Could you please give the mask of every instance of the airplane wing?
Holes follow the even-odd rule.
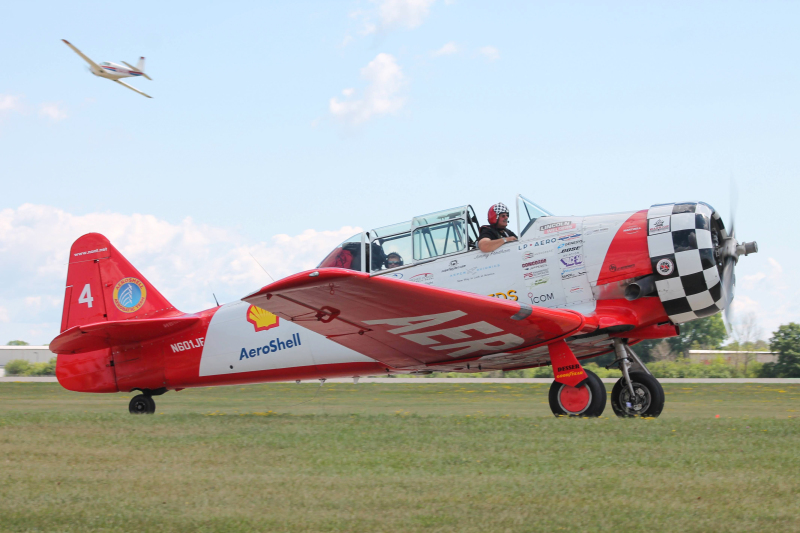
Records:
[[[111,80],[130,89],[148,98],[152,98],[152,97],[141,91],[137,89],[132,86],[118,80]]]
[[[415,367],[440,364],[447,362],[476,360],[486,355],[546,345],[595,326],[587,324],[583,314],[567,309],[553,309],[384,277],[371,277],[366,273],[334,268],[325,268],[294,275],[275,282],[248,296],[244,300],[394,368]]]
[[[85,55],[77,48],[68,41],[64,39],[61,40],[66,44],[75,52],[81,57],[88,63],[99,70],[102,70],[100,66],[98,65]]]
[[[152,77],[151,79],[146,73],[140,71],[135,67],[128,63],[124,61],[121,62],[131,69],[137,72],[139,72],[147,79],[151,81],[152,81]]]

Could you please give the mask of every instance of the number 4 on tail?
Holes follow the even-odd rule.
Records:
[[[78,301],[82,304],[88,304],[88,308],[92,308],[93,298],[91,294],[90,284],[86,284],[83,289]]]

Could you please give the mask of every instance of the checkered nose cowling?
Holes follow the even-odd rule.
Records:
[[[656,282],[658,295],[671,321],[677,324],[712,315],[724,309],[726,301],[715,255],[715,240],[712,229],[723,227],[720,217],[710,205],[700,202],[686,202],[655,205],[648,210],[648,247]]]

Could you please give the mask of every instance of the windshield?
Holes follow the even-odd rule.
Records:
[[[517,195],[517,209],[518,217],[517,219],[519,235],[520,239],[530,229],[538,218],[554,215],[521,195]]]

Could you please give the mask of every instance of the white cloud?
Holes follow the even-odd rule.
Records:
[[[22,112],[24,108],[20,97],[12,95],[6,94],[0,94],[0,112]]]
[[[448,42],[439,49],[430,53],[434,57],[456,54],[459,50],[458,46],[453,42]]]
[[[361,69],[361,77],[369,82],[360,99],[349,99],[356,93],[351,89],[346,89],[342,92],[346,97],[343,101],[335,97],[329,100],[329,110],[334,117],[350,124],[360,124],[375,116],[396,113],[401,109],[406,101],[399,94],[405,84],[406,80],[401,68],[391,54],[380,53],[365,67]]]
[[[404,27],[410,29],[420,26],[428,15],[431,7],[435,0],[384,0],[381,4],[378,9],[382,27],[389,29],[396,27]]]
[[[235,231],[198,223],[189,218],[175,224],[150,215],[126,215],[108,212],[77,215],[50,206],[26,204],[18,208],[0,210],[0,276],[5,282],[0,289],[0,298],[6,307],[0,307],[0,322],[12,322],[1,330],[10,338],[25,334],[30,324],[45,324],[51,329],[37,342],[45,342],[58,333],[69,249],[76,238],[90,232],[101,232],[156,287],[179,309],[191,312],[213,306],[212,292],[216,293],[221,302],[235,300],[271,282],[250,254],[254,256],[275,279],[314,267],[339,243],[358,232],[360,228],[346,226],[335,230],[308,229],[296,235],[279,234],[264,242],[250,242]],[[14,322],[10,320],[8,308],[13,310]]]
[[[479,53],[485,57],[490,61],[494,61],[500,58],[500,54],[499,50],[495,47],[491,46],[485,46],[479,49]]]
[[[40,116],[46,117],[54,121],[59,121],[64,119],[68,116],[58,103],[44,103],[39,106],[39,112]]]

